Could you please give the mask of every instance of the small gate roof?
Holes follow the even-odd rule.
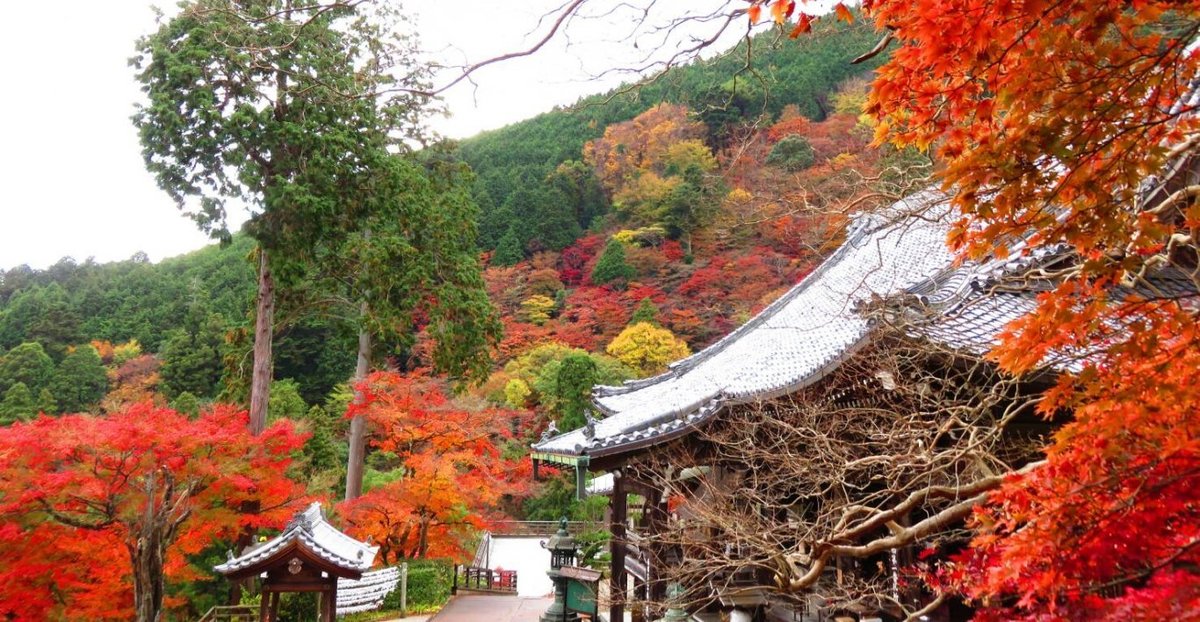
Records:
[[[272,539],[258,545],[214,568],[219,573],[226,575],[245,575],[264,571],[274,566],[285,551],[299,549],[334,568],[347,571],[338,575],[358,576],[372,566],[379,548],[350,537],[327,522],[322,512],[320,502],[314,502],[306,509],[296,515],[282,532]]]

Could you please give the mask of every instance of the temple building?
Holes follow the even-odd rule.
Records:
[[[314,592],[320,594],[319,619],[323,622],[332,622],[336,618],[338,579],[359,580],[372,567],[378,548],[350,537],[326,522],[319,503],[314,502],[305,510],[297,514],[282,532],[273,538],[250,548],[235,558],[231,552],[229,561],[214,567],[216,571],[232,581],[262,577],[261,593],[260,622],[273,622],[278,620],[279,597],[282,592]]]
[[[574,468],[580,491],[611,495],[610,620],[622,620],[628,607],[637,621],[658,618],[670,603],[698,620],[898,620],[917,612],[928,620],[953,620],[969,615],[956,603],[940,602],[904,576],[923,550],[950,551],[961,543],[962,519],[997,480],[1034,459],[1036,442],[1055,425],[1034,414],[1031,400],[1052,384],[1056,370],[1077,368],[1079,353],[1053,353],[1041,372],[1019,379],[1004,376],[984,357],[1006,325],[1033,309],[1053,267],[1072,260],[1063,248],[1013,248],[1009,258],[962,263],[945,246],[952,218],[943,195],[929,190],[853,220],[842,246],[809,275],[740,328],[655,377],[595,389],[593,403],[600,416],[579,429],[544,438],[533,446],[535,468]],[[1187,287],[1165,275],[1158,280],[1162,287]]]

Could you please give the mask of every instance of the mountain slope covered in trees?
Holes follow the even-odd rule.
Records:
[[[465,141],[444,159],[462,158],[474,168],[484,282],[504,328],[484,382],[456,393],[453,380],[431,374],[432,341],[423,329],[410,344],[381,343],[380,371],[358,386],[360,401],[347,384],[355,368],[357,317],[333,313],[306,290],[281,292],[274,347],[276,355],[269,418],[289,420],[309,436],[286,475],[313,497],[340,499],[347,461],[347,414],[371,421],[362,497],[337,509],[352,532],[393,543],[388,556],[463,555],[472,530],[502,516],[541,518],[587,514],[557,481],[540,490],[530,484],[527,444],[552,422],[561,430],[582,426],[589,415],[592,387],[651,375],[731,331],[808,273],[839,240],[847,204],[864,210],[886,195],[895,171],[919,162],[908,154],[869,147],[873,130],[862,116],[867,70],[847,62],[872,44],[870,28],[828,22],[812,39],[772,46],[769,34],[755,38],[751,67],[744,68],[744,49],[711,62],[677,69],[638,89],[587,98],[570,110],[559,110]],[[257,258],[253,239],[239,233],[228,246],[214,246],[152,265],[142,257],[106,264],[66,259],[43,271],[19,267],[0,273],[0,422],[5,424],[79,410],[119,420],[150,402],[202,419],[226,402],[245,403]],[[172,569],[175,606],[195,610],[222,597],[228,586],[186,579],[192,568]],[[229,542],[189,551],[186,562],[200,569]],[[124,576],[81,573],[119,594]],[[0,575],[23,570],[0,559]]]
[[[663,101],[687,106],[706,126],[704,141],[716,151],[736,140],[739,128],[763,118],[774,119],[789,105],[806,118],[819,121],[834,112],[829,96],[846,79],[869,72],[882,58],[855,65],[850,61],[870,49],[877,39],[872,27],[858,20],[852,25],[834,19],[816,23],[812,35],[793,41],[774,31],[763,33],[714,59],[668,70],[648,83],[585,98],[566,109],[558,109],[461,141],[461,155],[478,175],[476,196],[481,212],[479,243],[482,249],[495,249],[511,224],[518,222],[552,221],[562,225],[556,229],[531,228],[522,233],[520,241],[527,246],[560,250],[570,243],[564,230],[587,229],[598,210],[584,200],[573,206],[574,219],[563,219],[558,207],[572,196],[560,194],[546,180],[562,163],[580,160],[584,143],[601,137],[609,125],[631,119]]]

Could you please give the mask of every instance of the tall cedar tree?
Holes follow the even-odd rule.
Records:
[[[867,111],[879,119],[877,139],[934,150],[942,161],[941,177],[961,218],[949,242],[970,257],[1024,253],[1032,246],[1063,244],[1079,259],[1055,274],[1058,287],[1041,295],[1036,310],[1013,325],[991,355],[1002,368],[1015,374],[1033,370],[1052,354],[1084,353],[1079,374],[1064,374],[1040,404],[1044,414],[1075,413],[1047,447],[1044,466],[1008,480],[976,516],[977,539],[955,564],[945,566],[938,589],[959,591],[983,608],[981,618],[999,620],[1087,619],[1091,620],[1182,619],[1200,608],[1200,432],[1195,372],[1200,353],[1200,322],[1195,301],[1200,228],[1200,114],[1197,97],[1200,68],[1200,3],[1159,0],[1089,0],[994,2],[983,0],[945,0],[936,7],[902,0],[868,0],[862,9],[897,46],[875,79]],[[767,8],[778,23],[794,18],[793,35],[806,31],[812,20],[792,0],[756,0],[748,10],[753,21]],[[1164,292],[1145,278],[1165,271],[1177,284]],[[837,15],[854,19],[839,3]]]
[[[404,156],[387,156],[374,165],[370,192],[355,198],[362,202],[358,230],[340,239],[323,242],[317,247],[309,278],[311,292],[332,313],[353,317],[359,335],[355,381],[365,380],[372,363],[387,355],[406,351],[412,347],[417,333],[423,330],[432,343],[430,367],[463,380],[483,379],[489,366],[488,349],[499,340],[500,326],[485,290],[475,246],[475,207],[469,192],[473,179],[465,165],[444,158],[441,149],[429,149],[422,164]],[[351,421],[345,498],[352,499],[361,494],[366,445],[366,419],[357,416]]]
[[[0,402],[0,425],[7,425],[16,421],[32,419],[37,411],[37,405],[32,394],[27,386],[22,382],[16,382],[3,393],[3,398]]]
[[[18,345],[0,357],[0,390],[6,390],[17,383],[24,383],[31,392],[38,392],[48,387],[54,372],[54,363],[39,343],[33,342],[26,342]]]
[[[512,266],[524,260],[524,252],[520,240],[515,230],[515,226],[510,226],[503,236],[501,237],[491,258],[491,264],[497,266]]]
[[[107,372],[94,348],[88,345],[78,347],[67,355],[60,364],[51,381],[49,388],[58,401],[58,406],[63,412],[74,413],[92,411],[106,394],[108,387],[108,379]]]
[[[141,39],[133,63],[147,99],[132,117],[139,129],[145,163],[160,185],[205,232],[227,240],[227,203],[246,204],[253,210],[245,229],[258,243],[259,276],[250,403],[250,426],[256,433],[265,427],[270,378],[276,279],[287,287],[318,243],[336,240],[356,230],[358,200],[372,177],[371,168],[387,156],[387,149],[405,146],[396,136],[417,136],[416,123],[426,99],[422,94],[425,68],[412,64],[415,54],[394,11],[374,3],[295,3],[291,0],[189,0],[154,33]]]

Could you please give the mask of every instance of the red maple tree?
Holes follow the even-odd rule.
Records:
[[[1041,245],[1064,244],[1077,259],[1049,274],[1059,285],[1039,297],[1038,309],[1012,327],[992,356],[1005,370],[1020,374],[1039,366],[1052,353],[1073,352],[1082,357],[1082,372],[1064,375],[1040,405],[1045,414],[1069,412],[1074,417],[1056,433],[1041,468],[1008,480],[976,516],[977,539],[941,578],[981,607],[984,619],[1198,619],[1198,545],[1200,398],[1195,382],[1200,346],[1196,300],[1200,186],[1195,183],[1200,150],[1197,81],[1200,77],[1200,4],[1159,0],[948,0],[935,6],[898,0],[865,0],[862,9],[895,47],[873,84],[868,110],[879,119],[876,140],[933,150],[942,162],[940,176],[961,218],[949,241],[969,257],[1001,256]],[[811,22],[791,0],[754,1],[752,18],[768,5],[779,22],[796,19],[795,35]],[[1161,289],[1150,276],[1174,277],[1177,286]]]
[[[303,489],[285,475],[293,455],[305,440],[288,421],[278,422],[256,437],[249,434],[246,412],[220,405],[194,420],[169,409],[142,402],[103,417],[86,414],[42,418],[0,429],[0,589],[0,614],[19,619],[157,620],[162,613],[166,578],[191,575],[185,558],[217,540],[234,541],[244,530],[279,526],[290,514],[290,503],[302,497]],[[253,503],[263,509],[257,514],[242,514],[239,509]]]
[[[405,558],[444,557],[462,558],[469,553],[466,547],[475,530],[486,528],[489,519],[500,516],[500,503],[508,496],[523,494],[531,478],[531,462],[519,452],[517,458],[503,453],[503,445],[523,423],[528,413],[496,408],[465,408],[450,397],[444,383],[423,373],[376,372],[360,385],[366,400],[350,406],[347,416],[366,415],[372,431],[371,446],[394,456],[398,478],[340,506],[356,537],[371,537],[380,547],[380,560],[389,564]]]

